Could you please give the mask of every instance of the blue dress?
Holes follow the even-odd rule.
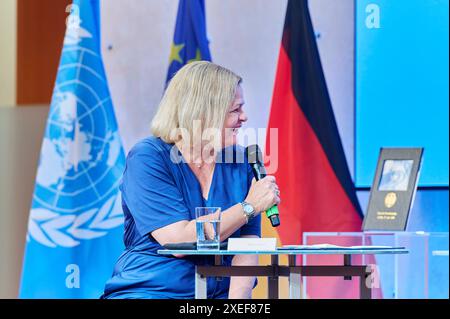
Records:
[[[195,207],[204,206],[222,207],[222,212],[245,199],[250,188],[253,175],[244,155],[244,149],[240,146],[233,146],[223,150],[219,155],[220,160],[216,163],[207,200],[203,198],[201,187],[196,177],[177,149],[173,144],[167,144],[159,138],[149,137],[135,145],[129,153],[120,187],[124,214],[124,236],[125,250],[118,259],[111,278],[107,281],[102,298],[194,298],[195,265],[214,264],[213,256],[189,256],[182,258],[157,254],[157,250],[163,248],[150,234],[154,230],[182,220],[195,220]],[[207,284],[208,298],[228,298],[229,278],[218,280],[214,277],[210,277]],[[243,235],[261,235],[260,215],[234,233],[231,237],[239,237]],[[230,265],[232,256],[227,256],[224,261],[224,265]]]

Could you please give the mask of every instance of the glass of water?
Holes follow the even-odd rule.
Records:
[[[222,212],[220,207],[195,207],[196,219],[196,227],[197,249],[200,250],[220,250],[220,226],[221,216]]]

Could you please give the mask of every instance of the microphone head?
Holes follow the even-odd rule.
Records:
[[[249,163],[252,164],[256,164],[263,165],[263,159],[261,151],[258,145],[256,144],[252,145],[250,145],[246,147],[246,153],[248,160]]]

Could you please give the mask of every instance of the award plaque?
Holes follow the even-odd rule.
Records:
[[[363,230],[378,230],[401,231],[406,230],[408,216],[413,204],[415,194],[417,187],[423,151],[423,148],[381,148],[379,156],[375,176],[372,186],[367,210],[363,224]]]

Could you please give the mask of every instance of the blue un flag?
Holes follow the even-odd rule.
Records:
[[[177,71],[184,65],[190,62],[204,60],[211,61],[211,57],[209,49],[206,30],[205,7],[204,0],[180,0],[178,10],[174,36],[174,38],[171,49],[168,74],[167,75],[166,84],[170,80]]]
[[[74,0],[70,9],[61,57],[42,146],[28,226],[27,239],[19,298],[98,298],[103,292],[104,284],[111,275],[115,261],[122,251],[123,218],[118,186],[124,167],[125,160],[100,51],[99,6],[98,0]]]

